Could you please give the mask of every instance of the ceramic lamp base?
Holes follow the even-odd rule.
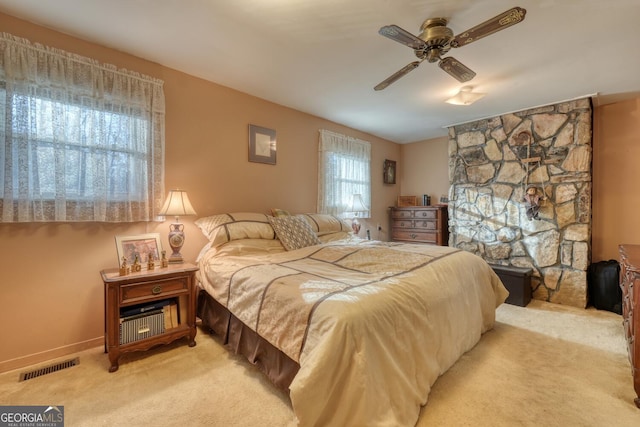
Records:
[[[184,263],[184,259],[180,253],[180,251],[184,243],[185,237],[183,230],[184,228],[183,224],[179,223],[173,223],[170,227],[169,239],[169,244],[173,252],[169,257],[168,262],[170,264]]]

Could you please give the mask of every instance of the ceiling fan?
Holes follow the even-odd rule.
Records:
[[[452,30],[446,26],[447,18],[434,18],[425,20],[421,27],[421,34],[416,36],[396,25],[384,26],[379,30],[379,34],[412,48],[419,60],[410,63],[374,87],[375,91],[382,90],[419,66],[422,61],[439,62],[438,66],[460,82],[466,82],[474,78],[476,73],[451,56],[442,58],[451,48],[461,47],[523,21],[526,13],[525,9],[518,7],[514,7],[474,27],[455,36]]]

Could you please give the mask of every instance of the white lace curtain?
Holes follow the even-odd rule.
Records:
[[[351,212],[351,207],[354,195],[361,194],[365,207],[370,209],[371,201],[370,167],[371,159],[371,144],[366,141],[343,135],[326,130],[320,130],[319,147],[318,207],[318,212],[342,216]],[[359,218],[369,218],[369,211],[359,214]]]
[[[0,168],[1,222],[74,221],[126,222],[155,220],[164,196],[164,129],[165,105],[162,81],[100,63],[94,60],[2,33],[0,37]]]

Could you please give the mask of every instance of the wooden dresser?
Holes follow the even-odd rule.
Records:
[[[632,369],[633,380],[636,397],[634,401],[637,407],[640,408],[640,245],[619,245],[620,261],[620,285],[622,289],[623,324],[627,343],[629,358]]]
[[[436,206],[391,207],[391,237],[393,241],[403,241],[408,242],[436,244],[442,246],[448,246],[448,213],[446,204]]]

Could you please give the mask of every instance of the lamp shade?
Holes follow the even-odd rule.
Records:
[[[196,213],[190,202],[186,191],[180,190],[170,190],[167,198],[159,214],[165,216],[181,216],[196,215]]]
[[[352,200],[351,205],[349,211],[355,213],[363,213],[368,211],[368,209],[364,204],[364,202],[361,194],[355,194],[352,196]]]

